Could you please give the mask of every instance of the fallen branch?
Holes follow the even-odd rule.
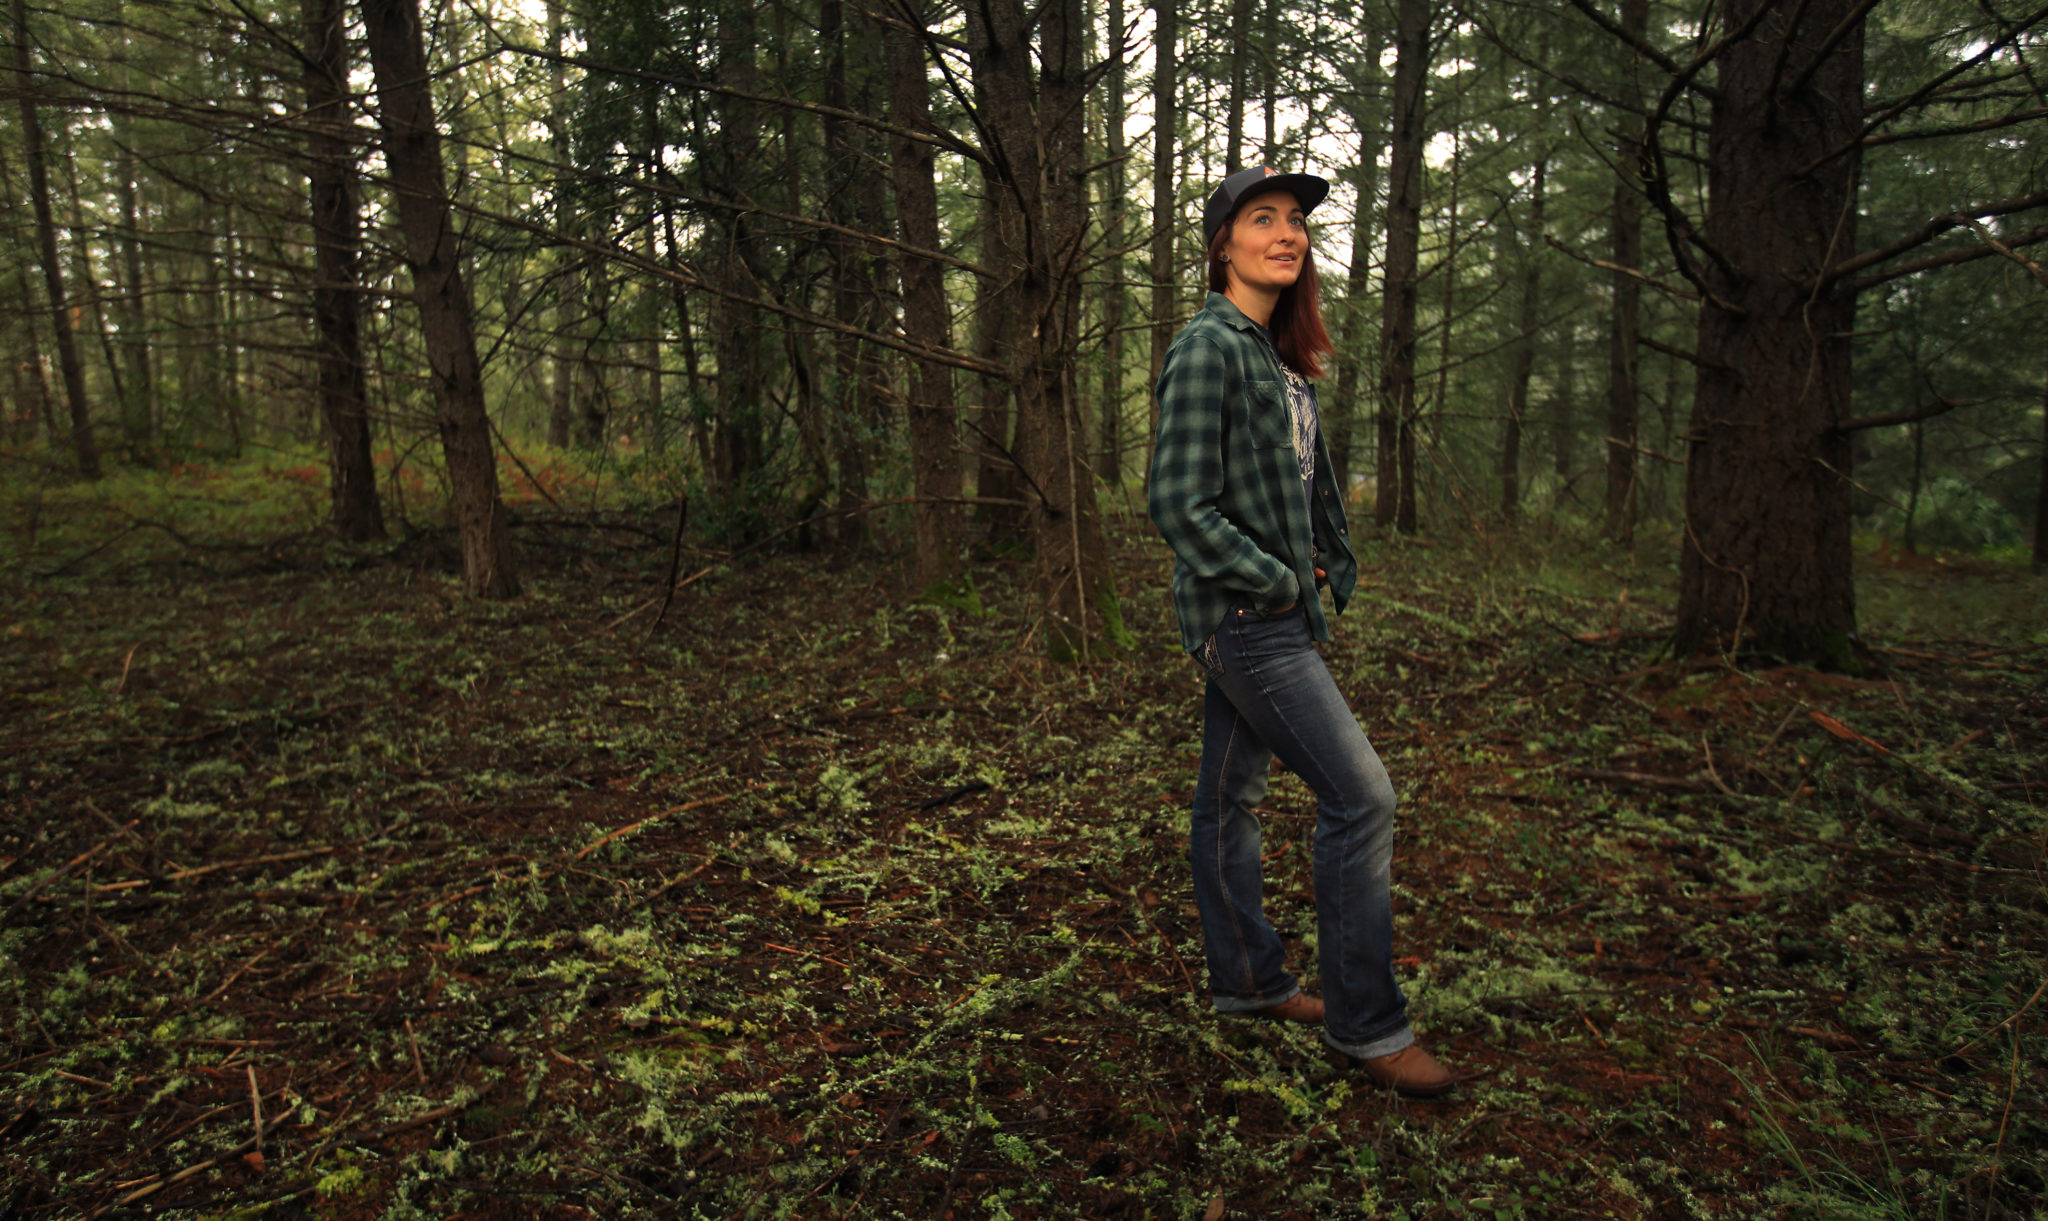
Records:
[[[1695,779],[1664,776],[1650,773],[1573,767],[1565,769],[1564,774],[1569,777],[1618,784],[1626,784],[1688,792],[1712,792],[1711,786]]]
[[[730,800],[734,794],[724,794],[699,799],[655,814],[620,827],[599,838],[575,853],[570,859],[580,861],[609,842],[649,824],[670,816],[719,802]]]

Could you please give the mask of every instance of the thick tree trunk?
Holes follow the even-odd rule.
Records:
[[[506,513],[501,499],[476,347],[473,311],[450,214],[417,0],[361,0],[404,256],[411,273],[463,555],[466,588],[473,597],[508,598],[519,593]]]
[[[1148,404],[1147,451],[1143,467],[1149,472],[1151,438],[1156,436],[1158,425],[1157,399],[1149,391],[1161,374],[1166,351],[1174,336],[1174,235],[1179,223],[1175,206],[1174,176],[1176,111],[1175,106],[1177,17],[1176,0],[1154,0],[1154,52],[1153,113],[1155,117],[1153,151],[1151,281],[1151,345],[1147,398]]]
[[[1624,269],[1640,269],[1642,263],[1641,126],[1641,120],[1625,114],[1616,117],[1625,128],[1618,151],[1611,218],[1613,263],[1608,354],[1605,531],[1612,540],[1632,547],[1637,505],[1637,450],[1639,402],[1637,355],[1641,281]],[[1647,30],[1648,0],[1623,0],[1622,29],[1639,40]],[[1641,102],[1641,91],[1630,86],[1630,100]]]
[[[838,532],[841,543],[860,543],[869,537],[870,525],[865,514],[855,511],[868,500],[872,446],[882,412],[879,402],[884,374],[870,345],[846,332],[832,337],[837,392],[830,399],[831,424],[838,477]],[[851,229],[878,233],[885,222],[867,196],[869,186],[879,184],[858,141],[863,136],[844,120],[828,115],[822,120],[826,219]],[[873,325],[878,289],[866,244],[836,233],[826,240],[830,261],[833,318],[849,328],[865,329]],[[839,0],[826,0],[820,7],[819,37],[826,57],[823,103],[835,111],[848,109],[849,87],[844,6]],[[792,199],[792,212],[801,208],[800,202]]]
[[[993,0],[968,9],[967,35],[981,115],[997,168],[991,175],[993,197],[1014,223],[1002,227],[1010,258],[996,267],[1005,283],[994,304],[1008,317],[1017,408],[1016,455],[1031,488],[1027,522],[1036,555],[1046,646],[1056,660],[1078,659],[1127,642],[1087,467],[1071,373],[1078,339],[1079,283],[1075,265],[1085,222],[1083,182],[1084,14],[1080,0],[1048,0],[1038,12],[1040,43],[1038,91],[1032,96],[1030,25],[1021,0]]]
[[[90,418],[83,364],[78,353],[66,291],[47,176],[47,154],[35,101],[38,89],[30,64],[31,37],[25,0],[13,0],[14,59],[22,124],[22,145],[30,181],[31,202],[36,226],[36,254],[42,267],[61,373],[69,405],[72,448],[81,474],[90,479],[100,478],[101,466]]]
[[[972,447],[979,455],[976,484],[977,496],[985,500],[1018,500],[1025,494],[1014,450],[1013,409],[1017,386],[1010,375],[983,374],[979,377],[981,405],[972,422]],[[981,264],[990,269],[1005,268],[1024,248],[1020,212],[996,173],[984,166],[981,217]],[[996,276],[985,276],[977,279],[975,354],[983,360],[1003,366],[1017,359],[1020,337],[1015,334],[1016,311],[1005,299],[1005,284]],[[990,545],[1009,546],[1021,544],[1027,527],[1020,508],[990,503],[979,507]]]
[[[1421,215],[1424,127],[1431,13],[1428,0],[1400,0],[1397,11],[1395,80],[1392,105],[1386,263],[1384,269],[1381,370],[1379,388],[1379,482],[1376,516],[1380,525],[1395,524],[1405,534],[1415,530],[1412,478],[1402,477],[1414,468],[1416,304]]]
[[[758,478],[766,460],[766,438],[764,334],[756,308],[729,297],[714,301],[712,327],[718,377],[712,450],[715,483],[734,510],[733,519],[740,534],[764,523],[755,520],[768,492]],[[724,201],[737,202],[759,175],[760,119],[757,104],[736,96],[718,99],[719,128],[706,167],[706,192]],[[741,211],[720,209],[712,226],[713,251],[709,260],[720,283],[734,294],[754,298],[767,279],[751,224]],[[719,21],[717,78],[721,84],[751,94],[759,85],[755,10],[749,1],[727,8]]]
[[[1541,255],[1545,226],[1546,155],[1538,157],[1533,174],[1528,240],[1519,244],[1523,264],[1517,340],[1511,354],[1507,405],[1500,464],[1500,510],[1503,520],[1512,526],[1520,519],[1520,461],[1524,422],[1528,404],[1528,396],[1536,355],[1536,332],[1541,310]]]
[[[1849,438],[1835,427],[1850,415],[1853,290],[1843,281],[1815,290],[1830,265],[1854,250],[1863,70],[1863,5],[1857,0],[1815,0],[1795,10],[1798,26],[1767,19],[1720,59],[1709,137],[1709,196],[1701,274],[1710,293],[1701,310],[1697,394],[1692,424],[1676,645],[1679,653],[1749,650],[1778,657],[1855,666]],[[1740,29],[1760,0],[1723,0],[1723,29]],[[1814,54],[1833,38],[1817,66]]]
[[[913,488],[918,501],[913,507],[916,570],[920,588],[951,577],[959,561],[958,550],[964,532],[961,506],[943,502],[961,497],[962,478],[951,369],[932,361],[918,361],[911,372],[908,412]],[[928,143],[894,137],[890,149],[900,240],[908,247],[930,250],[940,249],[935,152]],[[935,348],[950,345],[950,327],[941,266],[932,260],[906,255],[900,259],[904,335],[912,343]],[[930,124],[930,89],[921,41],[913,32],[892,27],[886,32],[892,122],[905,130],[925,130]]]
[[[304,0],[304,85],[309,133],[309,195],[315,254],[312,299],[319,408],[329,456],[331,517],[335,532],[344,540],[361,541],[385,536],[371,447],[365,372],[360,344],[358,255],[359,221],[355,152],[349,141],[348,65],[344,0]]]

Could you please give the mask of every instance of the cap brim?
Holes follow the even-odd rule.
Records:
[[[1330,182],[1318,176],[1296,173],[1271,175],[1250,186],[1240,195],[1237,207],[1241,207],[1244,201],[1275,190],[1284,190],[1294,196],[1304,213],[1311,211],[1326,198],[1330,190]]]

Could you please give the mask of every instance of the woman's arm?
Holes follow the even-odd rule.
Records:
[[[1284,608],[1300,598],[1299,583],[1288,565],[1264,550],[1218,509],[1225,485],[1225,424],[1228,396],[1235,390],[1225,356],[1214,342],[1200,335],[1189,335],[1169,352],[1158,386],[1159,424],[1151,473],[1148,506],[1152,520],[1175,553],[1198,577],[1249,593],[1256,607],[1265,610]]]

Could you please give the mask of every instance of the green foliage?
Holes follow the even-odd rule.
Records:
[[[2013,546],[2021,540],[2021,528],[2011,512],[1977,488],[1951,476],[1935,480],[1922,492],[1911,523],[1916,537],[1930,547],[1974,554]]]

